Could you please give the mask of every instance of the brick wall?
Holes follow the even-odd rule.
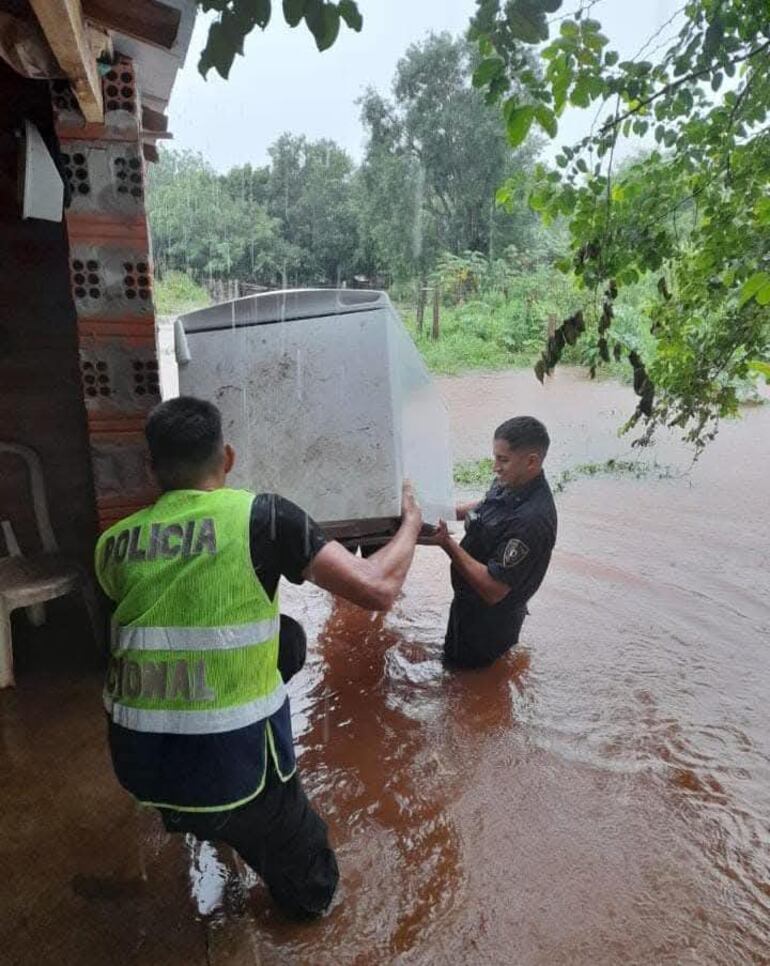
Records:
[[[120,56],[103,77],[104,121],[100,124],[85,124],[66,81],[51,84],[56,129],[64,171],[72,193],[66,215],[71,289],[76,311],[83,394],[86,408],[97,513],[101,529],[156,499],[156,487],[148,470],[143,429],[148,411],[160,401],[158,360],[156,351],[151,250],[145,207],[140,91],[131,60]]]

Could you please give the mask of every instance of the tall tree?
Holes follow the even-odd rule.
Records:
[[[198,281],[208,278],[238,277],[244,279],[254,279],[279,271],[280,241],[277,234],[277,222],[256,202],[235,197],[225,182],[200,155],[191,152],[161,151],[159,162],[150,168],[148,204],[155,260],[160,270],[175,269],[186,271]]]
[[[374,224],[383,219],[401,232],[388,231],[392,256],[402,265],[410,248],[429,260],[440,250],[489,252],[492,246],[501,248],[515,239],[532,219],[528,213],[519,224],[495,211],[494,194],[502,179],[526,168],[536,151],[533,144],[515,151],[509,146],[496,109],[486,106],[480,93],[471,87],[473,49],[464,41],[443,33],[411,46],[397,65],[391,101],[370,89],[362,99],[362,120],[370,138],[362,175],[373,194],[372,201],[382,213],[379,217],[370,211],[368,221]],[[394,194],[390,184],[401,179],[403,190]],[[395,206],[392,218],[388,211]]]
[[[271,163],[266,189],[267,210],[280,226],[281,236],[295,256],[292,268],[297,281],[304,283],[325,282],[338,283],[353,271],[357,244],[357,216],[353,196],[354,165],[348,154],[331,140],[308,141],[304,136],[284,134],[269,148]]]

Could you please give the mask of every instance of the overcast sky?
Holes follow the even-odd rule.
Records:
[[[448,31],[457,34],[465,29],[476,5],[474,0],[358,0],[364,19],[363,31],[357,35],[343,26],[334,47],[320,55],[304,23],[292,31],[280,17],[280,0],[274,0],[274,20],[264,34],[257,29],[246,42],[245,57],[236,57],[228,82],[211,71],[206,82],[197,72],[197,61],[207,33],[207,19],[199,15],[186,65],[180,73],[172,95],[169,113],[174,140],[168,146],[199,151],[220,171],[242,163],[264,164],[267,148],[282,132],[332,138],[359,160],[364,145],[356,101],[368,85],[389,93],[396,64],[411,43],[419,42],[430,32]],[[652,33],[673,15],[681,0],[599,0],[592,12],[622,57],[634,56]],[[594,113],[574,111],[564,114],[555,147],[575,141],[586,134]],[[575,0],[567,0],[560,13],[575,9]],[[662,32],[660,40],[672,35],[675,25]]]

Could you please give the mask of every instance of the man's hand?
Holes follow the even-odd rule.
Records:
[[[417,502],[411,482],[407,480],[403,482],[402,493],[402,518],[404,523],[415,529],[418,533],[422,526],[422,510]]]
[[[449,545],[453,543],[446,521],[440,519],[433,533],[420,538],[418,542],[425,545],[441,546],[445,551]]]
[[[486,604],[494,605],[500,602],[510,591],[510,586],[492,577],[488,570],[486,565],[476,560],[459,544],[452,539],[445,521],[440,519],[434,533],[429,536],[421,537],[418,542],[422,544],[439,546],[446,552],[454,566]]]
[[[335,541],[328,543],[317,553],[302,575],[324,589],[369,610],[385,611],[391,607],[400,591],[413,557],[417,536],[422,526],[422,514],[411,485],[408,481],[403,485],[402,502],[403,519],[398,531],[390,541],[366,559],[357,557]]]
[[[482,501],[476,499],[475,501],[457,504],[455,509],[456,511],[456,519],[460,521],[464,521],[470,512],[474,510]]]

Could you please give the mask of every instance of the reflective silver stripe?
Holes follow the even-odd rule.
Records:
[[[279,635],[280,617],[272,618],[247,624],[213,627],[149,627],[127,626],[118,628],[113,653],[118,654],[125,651],[205,651],[238,648],[267,642]]]
[[[130,708],[104,694],[104,704],[114,723],[133,731],[191,735],[220,733],[239,729],[269,717],[281,708],[287,696],[283,682],[272,694],[235,707],[205,710],[166,710]]]

